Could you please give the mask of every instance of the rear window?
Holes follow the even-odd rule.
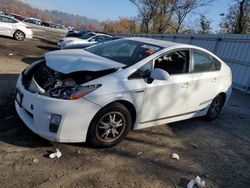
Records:
[[[119,62],[128,66],[132,65],[142,60],[158,51],[162,49],[163,48],[155,45],[154,45],[141,42],[123,39],[121,40],[110,41],[96,46],[94,46],[89,48],[85,50],[96,55],[109,59]]]
[[[193,72],[206,72],[218,70],[220,69],[220,63],[218,61],[214,61],[217,60],[208,54],[204,52],[198,50],[194,50],[193,54],[194,64],[194,68]]]

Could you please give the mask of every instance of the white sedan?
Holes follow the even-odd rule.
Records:
[[[0,35],[12,37],[16,38],[15,39],[20,41],[25,39],[26,38],[32,38],[33,36],[33,34],[32,27],[18,20],[7,16],[1,15],[0,16]]]
[[[207,50],[194,46],[150,39],[140,38],[127,38],[108,42],[82,50],[64,50],[45,53],[45,58],[34,63],[20,74],[17,84],[16,91],[15,107],[17,112],[26,125],[33,131],[48,140],[60,142],[86,142],[96,147],[109,147],[115,145],[125,138],[129,131],[182,120],[202,116],[209,120],[215,120],[230,97],[232,80],[231,70],[222,60]]]
[[[66,37],[62,39],[60,39],[57,45],[60,49],[65,49],[63,48],[68,47],[76,45],[84,45],[86,44],[91,45],[108,41],[108,40],[112,40],[113,36],[105,34],[91,32],[86,34],[85,34],[79,37]]]

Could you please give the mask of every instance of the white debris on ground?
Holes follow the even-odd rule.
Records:
[[[141,153],[143,152],[138,152],[137,154],[138,156],[143,154]]]
[[[62,153],[58,150],[60,149],[58,149],[57,148],[55,153],[51,153],[49,156],[49,158],[53,158],[51,159],[58,157],[56,158],[60,158],[62,155]]]
[[[38,163],[40,161],[37,159],[33,159],[33,163]]]
[[[9,53],[8,56],[13,56],[13,53]]]
[[[177,159],[178,161],[180,157],[179,156],[177,153],[173,153],[171,156],[172,159]]]
[[[187,188],[194,188],[194,186],[198,187],[199,188],[204,188],[205,186],[205,181],[201,181],[201,179],[198,175],[196,178],[191,180],[187,185]]]

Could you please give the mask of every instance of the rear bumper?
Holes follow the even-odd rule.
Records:
[[[25,32],[26,38],[30,39],[33,38],[33,31],[31,30],[29,30]]]
[[[15,100],[15,105],[17,113],[30,130],[46,139],[51,141],[62,142],[85,142],[89,125],[95,114],[99,111],[101,107],[85,99],[73,100],[75,101],[68,100],[64,100],[56,99],[29,92],[29,91],[24,88],[21,81],[23,75],[20,75],[17,83],[17,87],[23,95],[22,102],[20,106]],[[49,131],[50,119],[53,114],[58,114],[62,116],[62,118],[57,132],[55,133]]]

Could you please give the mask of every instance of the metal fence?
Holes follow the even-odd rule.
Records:
[[[188,44],[195,45],[207,49],[215,54],[223,60],[231,67],[233,76],[233,86],[238,89],[245,91],[246,93],[250,93],[250,35],[244,34],[217,34],[219,35],[213,34],[202,35],[196,34],[193,35],[189,34],[175,34],[177,35],[171,34],[121,34],[117,37],[142,37],[151,38],[169,41]]]

